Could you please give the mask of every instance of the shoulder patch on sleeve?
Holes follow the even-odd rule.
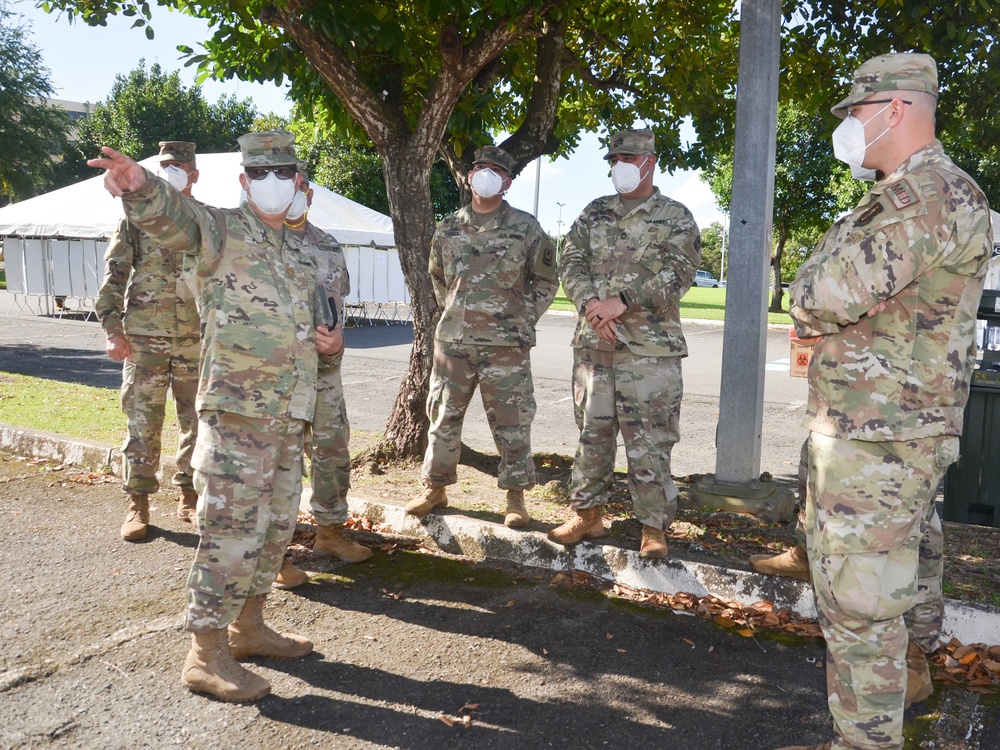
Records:
[[[919,202],[916,190],[911,186],[907,180],[903,179],[887,187],[884,194],[888,197],[895,209],[899,210],[915,204]]]

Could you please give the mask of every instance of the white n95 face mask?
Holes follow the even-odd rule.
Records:
[[[285,217],[285,221],[293,221],[298,219],[306,213],[308,207],[306,194],[301,191],[296,191]]]
[[[866,143],[864,126],[891,105],[887,104],[864,123],[852,116],[848,116],[835,130],[832,136],[833,149],[835,157],[850,166],[852,174],[856,179],[873,181],[876,177],[875,170],[862,166],[867,148],[881,138],[889,131],[888,127],[870,143]]]
[[[256,180],[248,180],[249,186],[249,199],[263,212],[267,214],[280,214],[290,207],[296,191],[295,180],[291,179],[281,180],[273,172],[269,172],[265,178]]]
[[[189,176],[183,169],[175,165],[159,168],[158,172],[160,177],[165,180],[177,191],[182,191],[188,186]]]
[[[611,167],[611,175],[614,187],[618,193],[630,193],[637,189],[642,179],[641,169],[638,165],[622,161],[618,161]]]
[[[487,199],[494,197],[502,191],[503,179],[498,173],[491,169],[487,168],[475,172],[472,177],[471,184],[472,189],[480,198]]]

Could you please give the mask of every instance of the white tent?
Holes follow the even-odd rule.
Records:
[[[51,313],[51,296],[79,298],[85,305],[96,297],[103,271],[103,254],[108,241],[123,213],[121,200],[112,197],[103,186],[103,174],[91,179],[0,209],[0,236],[3,240],[8,290],[15,294],[15,305],[30,307],[28,296],[38,297],[38,312]],[[345,301],[350,305],[376,304],[376,314],[388,303],[409,302],[389,217],[317,185],[308,220],[333,235],[344,247],[352,280],[352,295]],[[210,205],[226,208],[238,206],[240,198],[240,153],[198,154],[199,178],[193,189],[193,196]],[[140,163],[155,171],[159,159],[152,156]]]

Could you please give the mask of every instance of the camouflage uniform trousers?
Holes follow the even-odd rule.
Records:
[[[350,463],[349,444],[350,428],[345,402],[340,365],[328,368],[320,367],[318,374],[316,410],[311,428],[311,442],[308,450],[311,461],[310,475],[312,487],[311,511],[318,524],[326,526],[346,523],[348,519],[347,497],[350,486]]]
[[[247,599],[270,591],[295,528],[302,486],[304,421],[295,419],[255,419],[227,412],[204,411],[200,414],[199,436],[193,460],[195,486],[199,496],[197,518],[200,539],[188,580],[189,593],[185,627],[192,632],[204,632],[225,627],[239,616]]]
[[[928,652],[936,648],[943,617],[943,531],[933,503],[943,474],[958,455],[958,438],[947,436],[896,442],[872,442],[836,439],[812,431],[809,438],[809,472],[806,517],[807,547],[822,630],[826,639],[828,700],[835,727],[834,749],[903,748],[903,712],[907,674],[905,658],[909,636]]]
[[[196,440],[198,420],[195,404],[198,386],[200,342],[198,337],[164,337],[135,335],[127,337],[133,354],[124,362],[121,404],[128,423],[128,432],[123,448],[124,479],[123,490],[130,495],[158,492],[159,486],[157,475],[161,453],[161,437],[164,420],[168,386],[174,397],[179,429],[179,442],[176,457],[178,471],[173,477],[173,484],[181,488],[192,487],[191,459]]]
[[[637,356],[620,342],[614,351],[580,348],[574,349],[573,395],[575,416],[580,432],[570,483],[571,507],[577,511],[601,505],[606,501],[612,487],[618,431],[623,435],[628,463],[628,480],[635,516],[644,525],[665,530],[672,524],[676,513],[678,490],[671,477],[670,464],[672,447],[679,439],[679,419],[682,390],[681,357]]]
[[[484,408],[500,458],[498,485],[501,489],[529,489],[535,485],[535,471],[530,449],[530,430],[536,409],[530,365],[530,347],[483,346],[456,344],[436,341],[427,404],[427,412],[430,423],[421,479],[424,486],[445,486],[457,483],[457,466],[460,456],[463,418],[478,383]]]

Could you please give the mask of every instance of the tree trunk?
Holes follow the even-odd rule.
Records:
[[[773,291],[771,301],[768,312],[783,312],[782,301],[784,293],[781,280],[781,266],[786,238],[786,232],[779,229],[778,234],[778,239],[772,254],[771,261]]]
[[[404,276],[410,293],[414,336],[409,365],[387,423],[382,442],[358,458],[362,462],[377,461],[380,457],[414,459],[422,458],[426,446],[428,421],[425,408],[432,362],[434,333],[439,313],[428,270],[429,251],[434,228],[430,188],[430,176],[433,154],[429,158],[422,149],[401,145],[390,154],[381,154],[397,247]]]

